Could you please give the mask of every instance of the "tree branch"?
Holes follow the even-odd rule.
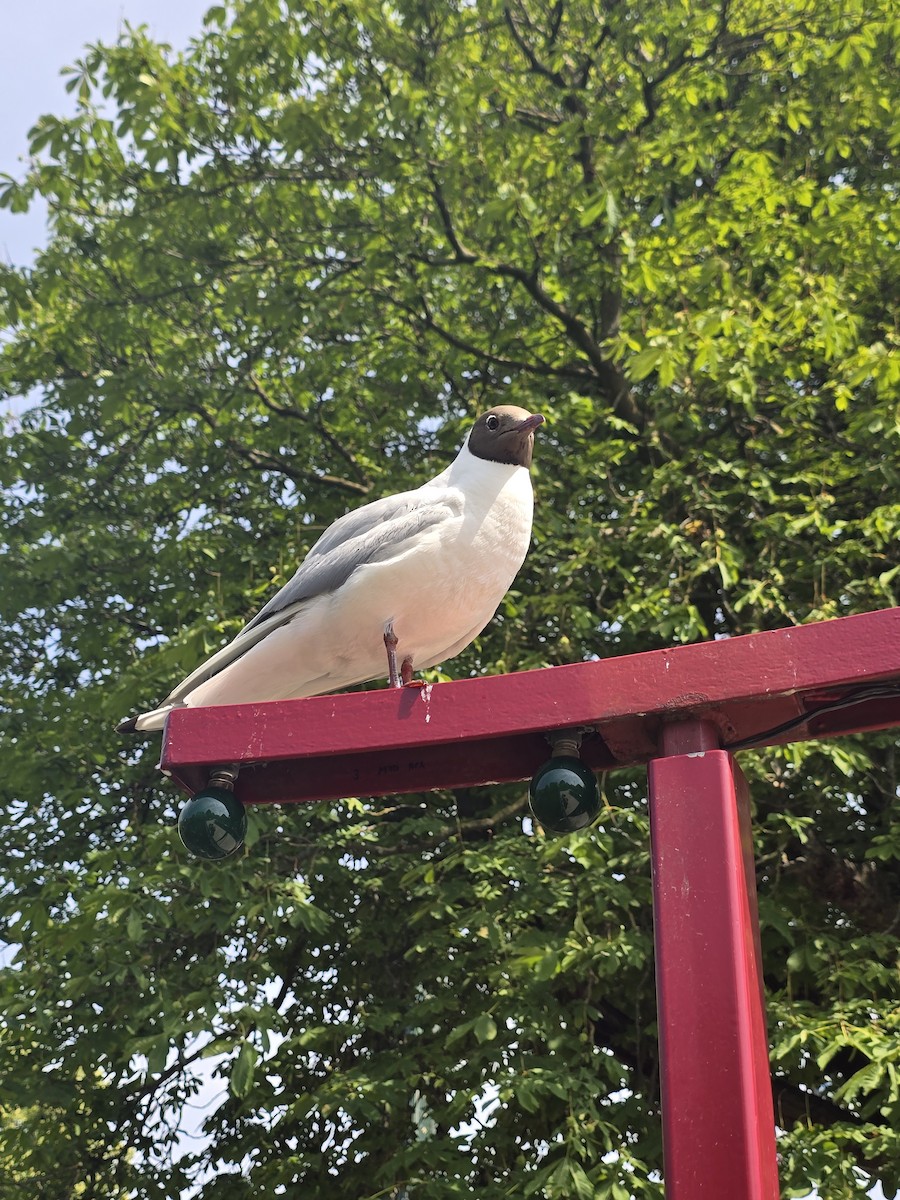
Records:
[[[285,418],[299,421],[309,426],[311,422],[309,415],[297,409],[279,404],[273,399],[251,369],[246,376],[251,389],[267,409],[275,414]],[[314,420],[315,428],[331,447],[338,454],[354,469],[359,473],[359,466],[354,456],[324,425],[317,412]],[[372,485],[328,474],[320,474],[315,477],[321,481],[338,485],[348,490],[367,496]]]
[[[436,176],[434,164],[428,163],[428,172],[432,185],[434,198],[439,212],[446,236],[454,252],[457,262],[464,263],[473,263],[477,261],[478,255],[464,246],[457,235],[441,185]]]
[[[557,71],[552,70],[538,60],[531,47],[522,36],[509,7],[505,6],[503,11],[506,24],[514,40],[528,63],[531,72],[537,74],[553,83],[557,88],[565,89],[568,85],[564,77]]]
[[[536,273],[508,264],[497,264],[487,269],[496,274],[514,279],[522,285],[542,309],[557,320],[570,338],[590,363],[599,386],[613,405],[617,414],[640,430],[644,427],[645,421],[632,396],[630,386],[622,370],[605,355],[602,348],[582,321],[543,288]]]
[[[861,1126],[867,1123],[850,1111],[838,1105],[826,1097],[819,1096],[779,1076],[773,1074],[771,1079],[776,1123],[784,1129],[798,1122],[828,1127],[835,1124],[844,1123]]]
[[[531,362],[492,353],[464,340],[436,322],[427,305],[423,300],[423,322],[425,329],[432,331],[448,344],[464,352],[505,369],[521,371],[548,378],[568,378],[586,380],[593,378],[590,372],[573,367],[552,367],[545,363]]]

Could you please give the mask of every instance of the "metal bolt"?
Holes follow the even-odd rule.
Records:
[[[208,787],[219,787],[229,791],[233,791],[240,769],[238,765],[237,764],[217,766],[210,775],[207,784]]]
[[[551,757],[579,757],[579,752],[584,733],[590,731],[582,728],[556,730],[546,735],[552,747]]]

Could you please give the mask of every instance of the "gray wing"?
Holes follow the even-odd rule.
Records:
[[[384,498],[347,513],[328,528],[313,546],[291,580],[277,592],[239,634],[239,638],[275,615],[320,595],[335,591],[342,586],[359,567],[369,562],[384,561],[404,552],[415,537],[443,521],[460,515],[463,507],[462,495],[454,488],[427,488],[407,492]]]
[[[361,566],[370,562],[385,561],[406,551],[414,537],[441,522],[460,515],[463,509],[463,498],[455,488],[427,487],[374,501],[338,519],[315,543],[291,580],[281,588],[233,640],[201,665],[176,687],[163,704],[179,704],[191,691],[226,668],[274,630],[293,619],[306,601],[337,589]]]

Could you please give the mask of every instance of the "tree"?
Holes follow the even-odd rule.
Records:
[[[521,786],[253,813],[246,855],[217,867],[189,861],[173,830],[179,799],[155,771],[156,746],[118,738],[114,721],[153,702],[251,615],[326,524],[352,505],[421,481],[448,461],[475,412],[502,401],[546,412],[538,449],[535,547],[495,622],[449,669],[455,676],[550,665],[840,615],[896,603],[900,522],[896,403],[894,95],[896,21],[884,0],[740,0],[369,3],[238,1],[209,11],[203,33],[183,57],[130,29],[115,46],[90,46],[71,74],[78,115],[37,124],[27,178],[6,183],[2,202],[20,210],[39,194],[51,203],[51,241],[32,269],[1,271],[3,392],[30,399],[3,435],[2,706],[5,758],[2,936],[17,952],[2,978],[0,1153],[39,1196],[173,1197],[199,1178],[203,1198],[282,1195],[369,1197],[623,1197],[661,1194],[647,815],[640,777],[610,775],[599,825],[567,840],[547,840],[528,820]],[[868,737],[749,755],[783,1185],[790,1196],[817,1184],[829,1200],[900,1183],[897,764],[891,738]],[[228,1083],[194,1150],[179,1142],[206,1057]]]

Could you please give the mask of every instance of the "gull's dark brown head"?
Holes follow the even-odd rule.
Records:
[[[545,421],[541,414],[532,414],[517,406],[502,405],[492,408],[477,419],[469,435],[468,448],[473,455],[484,460],[529,468],[532,461],[535,429]]]

